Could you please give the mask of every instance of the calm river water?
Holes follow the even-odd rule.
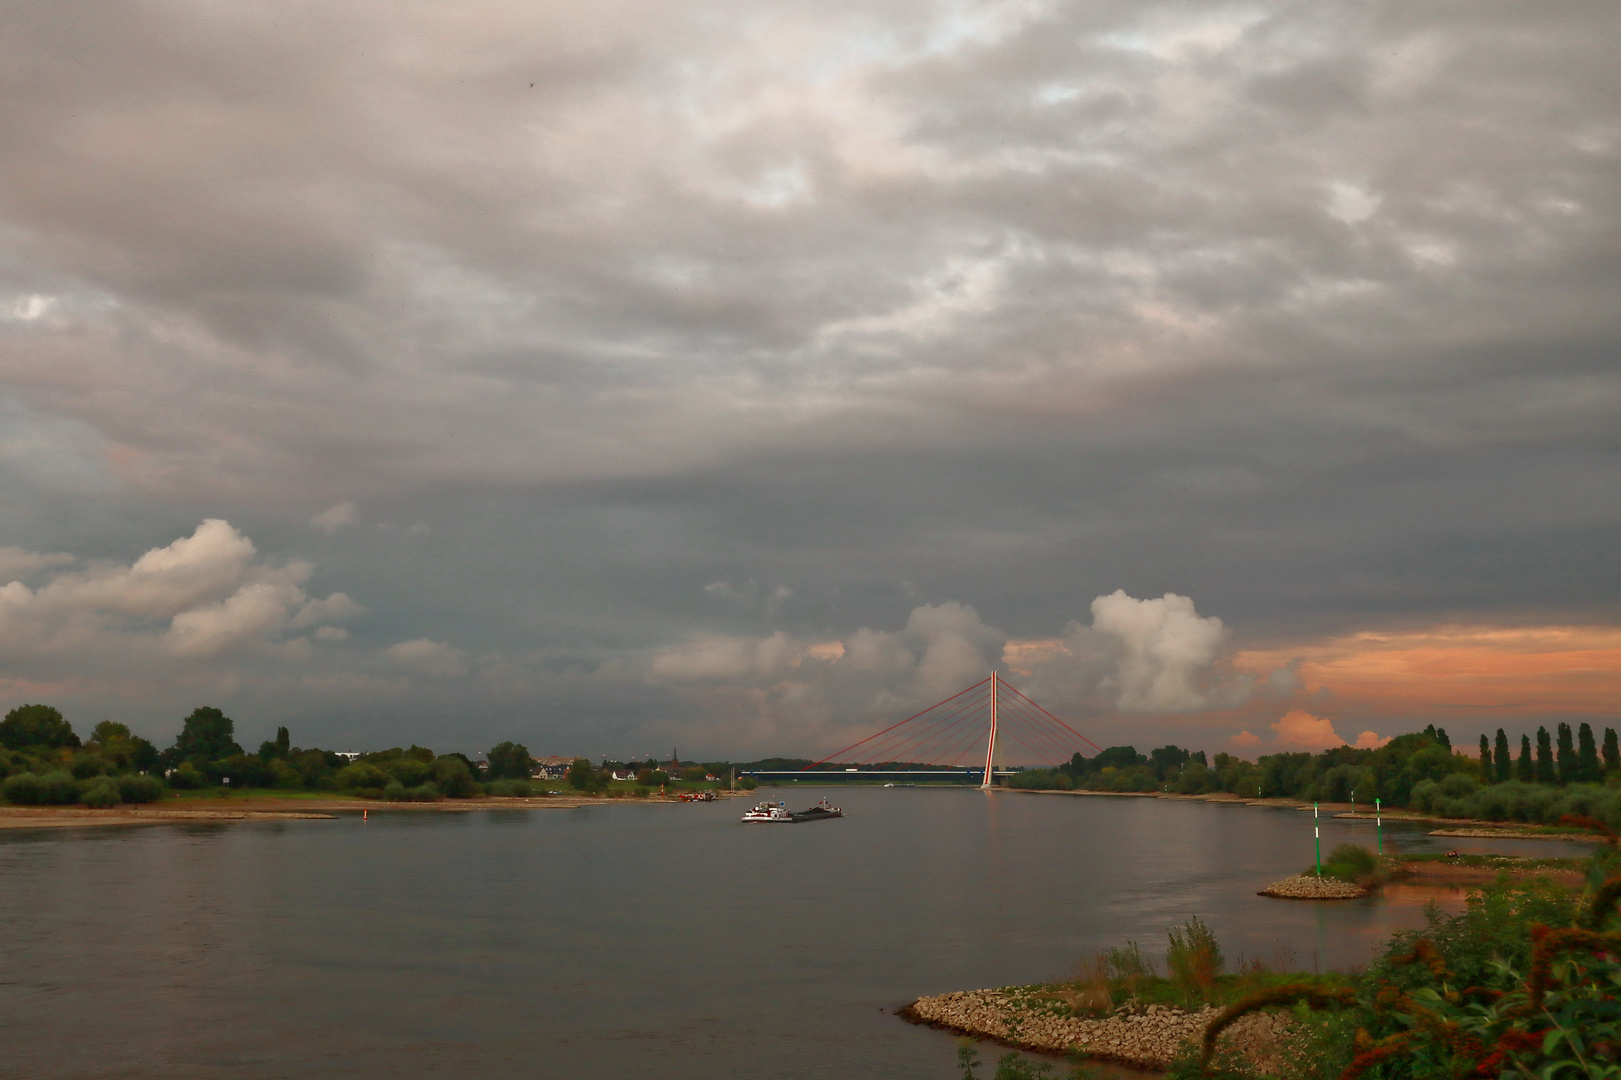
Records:
[[[1215,929],[1230,957],[1290,958],[1302,968],[1357,966],[1392,929],[1422,921],[1416,901],[1319,904],[1261,899],[1255,890],[1311,862],[1311,814],[1149,799],[1050,797],[964,790],[863,788],[830,792],[848,818],[793,826],[742,826],[741,801],[458,814],[399,812],[336,820],[0,832],[0,1076],[34,1078],[606,1077],[944,1080],[954,1074],[952,1038],[898,1021],[889,1011],[919,995],[1064,977],[1082,955],[1132,938],[1163,955],[1165,929],[1197,913]],[[1372,844],[1372,826],[1324,819],[1324,849],[1349,838]],[[1435,847],[1421,832],[1386,829],[1387,843]],[[790,805],[812,802],[821,790],[785,792]]]

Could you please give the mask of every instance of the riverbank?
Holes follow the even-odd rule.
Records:
[[[1191,795],[1163,792],[1116,792],[999,788],[995,790],[1030,795],[1121,798],[1146,798],[1315,812],[1338,819],[1374,822],[1380,820],[1387,824],[1437,824],[1449,827],[1429,832],[1432,836],[1509,839],[1540,839],[1594,842],[1599,839],[1590,832],[1558,826],[1540,826],[1514,822],[1496,822],[1482,819],[1450,818],[1404,810],[1385,810],[1379,814],[1358,807],[1366,807],[1367,803],[1330,802],[1308,803],[1286,798],[1248,798],[1225,792]]]
[[[231,822],[250,820],[310,820],[333,819],[344,813],[457,813],[543,809],[573,809],[587,806],[681,802],[677,795],[651,795],[645,798],[612,798],[578,795],[453,799],[430,802],[392,802],[353,797],[292,795],[285,797],[257,796],[210,798],[177,798],[149,804],[126,804],[99,810],[80,806],[0,806],[0,830],[13,829]],[[716,798],[748,797],[754,793],[718,791]]]
[[[1010,987],[998,989],[974,990],[920,998],[896,1012],[907,1021],[1031,1052],[1047,1054],[1078,1054],[1093,1060],[1112,1062],[1139,1069],[1165,1070],[1188,1043],[1197,1044],[1220,1009],[1209,1005],[1195,1012],[1159,1004],[1119,1010],[1109,1016],[1093,1018],[1077,1017],[1054,1010],[1055,1002],[1033,987]],[[1257,1013],[1241,1018],[1221,1035],[1220,1047],[1240,1051],[1263,1071],[1274,1070],[1291,1029],[1287,1013]]]

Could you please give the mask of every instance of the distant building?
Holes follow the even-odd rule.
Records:
[[[546,779],[550,780],[563,779],[575,759],[571,757],[559,756],[531,758],[531,778],[536,779]]]
[[[362,752],[333,752],[334,756],[341,758],[348,762],[353,763],[360,757]]]

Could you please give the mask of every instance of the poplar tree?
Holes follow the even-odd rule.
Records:
[[[1557,726],[1556,742],[1557,752],[1557,784],[1566,785],[1576,779],[1576,756],[1571,726],[1565,722],[1560,722]]]
[[[1615,728],[1606,728],[1603,743],[1603,766],[1606,771],[1621,768],[1621,746],[1618,746],[1617,735]]]
[[[1576,780],[1585,783],[1596,783],[1602,778],[1594,734],[1589,722],[1581,722],[1578,731],[1578,746],[1576,764]]]
[[[1517,779],[1524,783],[1532,783],[1535,779],[1535,768],[1532,757],[1531,743],[1528,735],[1522,734],[1520,754],[1517,765]]]
[[[1537,733],[1536,777],[1537,783],[1552,784],[1557,782],[1549,734],[1544,726],[1539,726]]]
[[[1492,751],[1487,737],[1484,733],[1480,736],[1479,753],[1482,782],[1486,784],[1494,783],[1495,773]]]
[[[1496,733],[1495,744],[1495,780],[1499,783],[1508,781],[1512,776],[1512,764],[1508,739],[1503,729],[1499,728]]]

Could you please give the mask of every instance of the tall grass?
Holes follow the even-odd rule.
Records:
[[[1196,1009],[1209,1005],[1225,1005],[1259,991],[1300,980],[1301,976],[1293,969],[1295,955],[1284,949],[1269,962],[1239,957],[1235,971],[1228,971],[1227,957],[1212,929],[1195,915],[1182,926],[1167,930],[1166,976],[1159,973],[1153,960],[1134,941],[1080,959],[1070,981],[1050,987],[1044,998],[1074,1016],[1103,1016],[1122,1008],[1133,1010],[1150,1005],[1165,1005]],[[1343,982],[1347,977],[1332,975],[1323,977],[1330,982]]]
[[[1188,1000],[1206,1000],[1215,986],[1217,978],[1223,971],[1225,960],[1220,946],[1214,934],[1197,916],[1192,916],[1182,929],[1173,928],[1168,931],[1167,964],[1172,980]]]

